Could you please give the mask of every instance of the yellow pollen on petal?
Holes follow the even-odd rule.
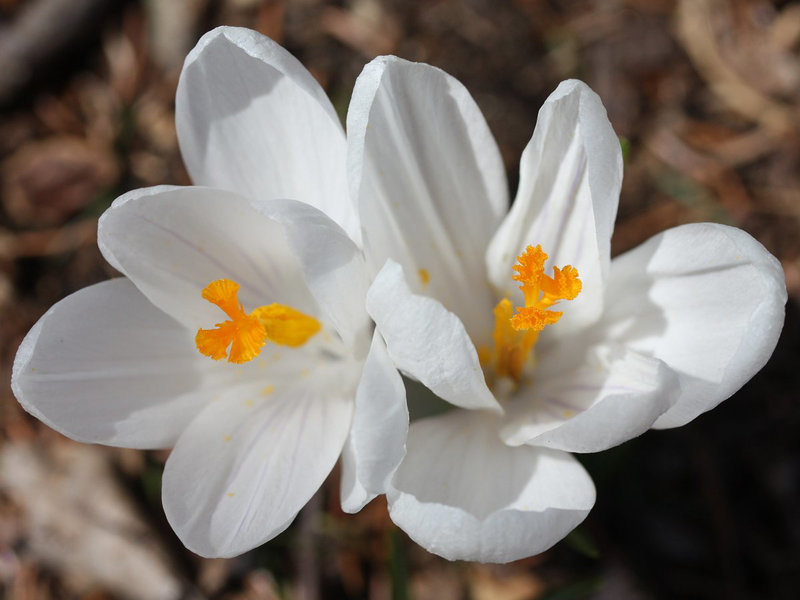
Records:
[[[553,276],[546,275],[544,266],[549,256],[538,246],[528,246],[517,258],[512,279],[520,283],[519,288],[523,292],[525,305],[516,308],[516,313],[509,298],[502,299],[494,308],[495,324],[493,338],[494,346],[493,350],[484,349],[482,363],[493,366],[494,375],[498,377],[508,377],[517,382],[521,381],[526,365],[531,364],[531,355],[539,334],[546,326],[554,324],[563,316],[562,312],[548,309],[561,300],[573,300],[580,293],[582,286],[577,269],[569,265],[553,268]]]
[[[202,297],[222,309],[230,319],[215,325],[214,329],[199,329],[195,337],[196,348],[204,355],[216,360],[228,359],[231,363],[244,363],[256,358],[267,341],[282,345],[296,347],[302,345],[321,329],[321,324],[316,319],[288,306],[275,303],[257,308],[248,315],[238,300],[239,284],[229,279],[220,279],[212,282],[202,290]]]
[[[430,274],[428,270],[423,268],[419,268],[418,271],[418,275],[422,284],[425,285],[429,284],[430,278]]]

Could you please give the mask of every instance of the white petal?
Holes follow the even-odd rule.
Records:
[[[227,557],[240,554],[269,540],[284,530],[323,482],[335,463],[344,444],[352,413],[352,387],[358,374],[322,368],[283,389],[277,389],[265,399],[257,389],[232,391],[211,404],[195,419],[180,438],[166,465],[163,483],[163,503],[168,520],[184,544],[195,553],[208,557]]]
[[[308,203],[322,210],[338,223],[359,243],[360,235],[356,215],[348,194],[346,176],[346,144],[343,130],[333,107],[324,92],[308,71],[291,55],[272,40],[252,30],[230,27],[220,27],[204,35],[185,61],[176,96],[176,125],[182,154],[194,183],[234,191],[252,200],[291,198]]]
[[[739,229],[717,224],[690,224],[666,231],[612,262],[607,299],[607,313],[603,318],[599,335],[625,344],[635,350],[662,360],[680,375],[682,392],[676,404],[656,421],[655,426],[661,428],[683,425],[732,395],[766,363],[777,342],[783,323],[786,292],[783,272],[778,262],[761,244]]]
[[[440,69],[391,57],[378,57],[366,66],[357,80],[347,117],[349,173],[352,197],[357,199],[368,260],[374,274],[390,258],[400,263],[413,280],[413,289],[436,298],[461,318],[475,339],[487,340],[491,334],[493,300],[487,287],[483,259],[485,249],[508,206],[506,175],[497,146],[481,113],[464,86]]]
[[[406,404],[405,389],[402,379],[389,358],[383,339],[376,330],[373,337],[370,353],[367,358],[357,392],[352,425],[342,464],[342,508],[349,513],[358,512],[368,501],[386,490],[386,482],[403,459],[409,423],[409,416]]]
[[[504,563],[543,552],[565,536],[583,520],[594,504],[595,488],[589,476],[580,464],[568,454],[552,450],[527,446],[509,447],[502,443],[497,434],[498,420],[486,412],[455,411],[444,415],[412,423],[409,434],[407,455],[397,472],[388,495],[390,516],[413,540],[430,551],[451,560],[457,559]]]
[[[521,294],[512,281],[512,267],[526,246],[539,244],[549,256],[547,267],[571,265],[579,271],[583,286],[581,294],[564,308],[564,317],[550,333],[565,333],[581,328],[597,319],[602,311],[603,295],[610,257],[610,241],[616,214],[623,169],[620,144],[609,122],[600,98],[581,81],[570,80],[561,83],[541,108],[534,133],[522,156],[520,167],[520,186],[511,210],[492,241],[486,257],[490,280],[501,295],[516,297],[516,304],[521,304]]]
[[[359,356],[365,355],[369,346],[369,334],[370,322],[365,309],[367,282],[363,253],[339,226],[320,211],[306,204],[292,200],[272,200],[253,203],[257,210],[283,226],[286,238],[300,264],[306,281],[319,306],[350,348]]]
[[[340,500],[343,511],[349,513],[354,513],[358,512],[378,495],[377,493],[371,493],[366,490],[357,476],[358,467],[354,447],[353,439],[348,437],[342,450],[341,462]]]
[[[22,406],[51,427],[74,439],[118,446],[146,448],[171,447],[184,428],[218,391],[208,384],[204,373],[209,359],[199,354],[192,339],[194,334],[156,308],[127,279],[117,279],[91,286],[69,296],[52,307],[31,330],[21,345],[14,363],[11,387]]]
[[[407,284],[401,266],[390,259],[376,277],[367,294],[367,310],[386,342],[389,354],[397,368],[424,384],[435,394],[454,405],[471,409],[486,408],[500,410],[499,405],[486,384],[476,350],[458,317],[446,309],[434,299],[412,293]]]
[[[673,405],[680,393],[680,386],[677,375],[661,361],[626,349],[606,347],[594,348],[586,357],[581,366],[554,379],[547,378],[547,371],[536,371],[541,380],[519,391],[511,405],[507,406],[506,423],[502,431],[502,438],[511,445],[526,444],[574,452],[598,452],[620,444],[647,431],[658,417]]]
[[[239,299],[248,311],[273,302],[286,304],[313,316],[318,315],[318,309],[306,286],[300,266],[286,240],[281,226],[256,211],[248,201],[229,192],[197,187],[158,187],[133,191],[119,198],[100,218],[97,241],[106,258],[133,281],[151,302],[191,329],[213,326],[225,316],[219,309],[201,297],[202,289],[215,279],[228,278],[240,283]]]

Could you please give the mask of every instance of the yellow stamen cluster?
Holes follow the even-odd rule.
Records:
[[[517,258],[518,263],[513,266],[515,273],[511,279],[519,282],[526,306],[518,307],[512,316],[512,303],[507,299],[501,300],[495,308],[494,351],[493,361],[495,374],[499,377],[509,377],[518,382],[521,378],[540,331],[559,320],[564,313],[548,309],[561,300],[572,300],[580,293],[582,286],[577,270],[569,265],[562,268],[554,267],[553,277],[544,274],[544,266],[548,256],[539,245],[535,247],[529,246]]]
[[[211,283],[202,290],[202,297],[222,309],[230,319],[216,324],[214,329],[199,329],[195,338],[196,346],[201,353],[215,360],[220,360],[227,357],[229,362],[243,363],[256,358],[267,341],[282,345],[296,347],[303,344],[321,329],[321,325],[316,319],[288,306],[275,303],[257,308],[248,314],[238,300],[239,284],[229,279],[219,279]]]

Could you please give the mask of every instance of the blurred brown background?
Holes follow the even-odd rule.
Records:
[[[759,0],[410,0],[129,0],[0,0],[0,427],[0,592],[12,599],[284,598],[533,600],[674,598],[795,599],[800,593],[800,318],[800,3]],[[290,530],[262,548],[232,560],[201,560],[184,549],[169,530],[160,507],[160,473],[166,455],[75,445],[21,412],[7,386],[14,354],[25,332],[49,306],[75,290],[114,275],[95,245],[96,218],[118,194],[133,188],[163,183],[188,184],[174,132],[174,91],[183,57],[203,32],[219,24],[245,25],[272,36],[294,53],[322,83],[343,117],[355,78],[366,61],[385,53],[438,65],[464,82],[488,117],[515,187],[519,157],[531,134],[541,102],[563,78],[581,77],[600,94],[626,150],[626,173],[613,249],[617,254],[670,226],[698,220],[733,224],[752,233],[783,262],[790,294],[785,330],[773,359],[738,395],[683,429],[651,432],[612,451],[584,458],[598,485],[598,504],[584,525],[565,542],[543,555],[502,567],[450,563],[426,554],[393,528],[379,499],[353,518],[339,511],[336,473]]]

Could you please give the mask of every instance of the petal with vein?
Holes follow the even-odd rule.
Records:
[[[590,351],[580,367],[565,373],[554,379],[546,378],[547,372],[541,371],[542,381],[519,391],[510,405],[506,407],[506,423],[502,430],[503,440],[512,445],[526,444],[573,452],[597,452],[613,447],[647,431],[659,416],[670,408],[680,393],[680,384],[677,375],[661,361],[620,347],[601,346]]]
[[[320,313],[306,285],[300,266],[279,225],[255,210],[248,201],[230,192],[198,187],[172,187],[162,186],[132,191],[117,199],[99,220],[98,243],[108,261],[129,277],[151,302],[191,329],[213,326],[224,316],[220,309],[201,297],[202,290],[212,281],[225,278],[240,284],[239,299],[247,311],[276,301],[312,316]]]
[[[731,396],[765,364],[776,345],[783,323],[786,294],[784,275],[779,262],[757,241],[740,229],[717,224],[706,223],[685,225],[665,231],[612,262],[606,302],[608,309],[599,325],[600,335],[663,361],[679,374],[682,392],[674,406],[656,421],[655,427],[664,428],[683,425]]]
[[[343,509],[349,513],[358,512],[368,501],[386,490],[386,483],[404,457],[409,423],[409,417],[404,384],[387,353],[385,344],[378,331],[374,332],[370,351],[365,364],[357,391],[352,426],[343,458],[341,495]]]
[[[320,209],[341,225],[356,242],[360,242],[358,222],[348,194],[346,175],[346,145],[344,132],[334,109],[321,87],[300,62],[274,41],[252,30],[233,27],[220,27],[204,35],[185,61],[176,96],[176,123],[182,155],[195,184],[234,191],[252,200],[291,198],[308,203]]]
[[[194,334],[155,307],[126,279],[121,278],[97,284],[76,292],[56,304],[40,319],[21,344],[13,366],[12,388],[22,406],[52,428],[78,441],[136,448],[160,448],[172,446],[181,432],[200,410],[210,402],[217,390],[208,386],[204,372],[211,361],[198,353],[193,340]]]
[[[365,67],[357,81],[348,113],[348,166],[352,196],[358,204],[370,269],[376,274],[388,257],[400,263],[412,279],[411,289],[436,298],[460,317],[475,339],[488,340],[491,333],[493,300],[488,288],[482,254],[508,206],[505,172],[497,146],[477,105],[460,82],[437,68],[392,57],[378,57]]]
[[[459,318],[434,299],[412,293],[406,282],[402,267],[390,259],[376,277],[367,294],[367,311],[386,342],[389,355],[398,369],[421,382],[439,397],[457,406],[472,409],[488,408],[500,411],[500,407],[486,384],[476,350]]]
[[[182,434],[165,467],[162,493],[165,512],[170,523],[186,547],[204,557],[228,557],[240,554],[268,541],[284,530],[321,485],[336,462],[346,438],[352,415],[351,392],[341,385],[342,377],[358,376],[345,371],[331,369],[326,373],[315,370],[310,376],[276,388],[265,398],[257,387],[233,389],[205,408]]]
[[[498,435],[499,419],[484,411],[455,411],[441,416],[415,421],[410,428],[406,456],[395,475],[388,495],[390,516],[413,540],[428,550],[448,559],[504,563],[543,552],[563,538],[584,519],[594,504],[595,490],[590,477],[579,463],[567,453],[529,446],[511,447],[503,444]]]
[[[282,225],[288,243],[297,257],[305,279],[318,304],[348,346],[358,355],[366,354],[369,344],[369,320],[364,305],[367,287],[367,275],[362,252],[340,227],[323,213],[311,206],[292,200],[271,200],[252,204],[257,210]]]
[[[592,323],[600,316],[610,257],[610,241],[616,214],[623,169],[620,144],[609,122],[600,98],[584,82],[569,80],[561,83],[541,108],[534,133],[521,158],[519,189],[511,210],[494,237],[486,255],[490,280],[501,295],[516,297],[515,304],[522,304],[520,292],[511,284],[512,268],[516,258],[527,245],[540,245],[550,257],[546,267],[570,265],[577,269],[583,284],[581,294],[570,304],[557,328],[552,328],[548,335],[564,334]]]

